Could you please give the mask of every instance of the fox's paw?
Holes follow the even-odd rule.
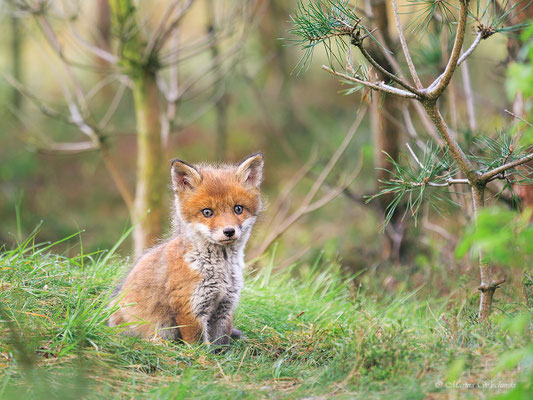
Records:
[[[233,327],[230,335],[231,339],[236,340],[240,339],[244,339],[246,338],[239,329]]]
[[[226,335],[223,336],[218,338],[213,342],[210,345],[210,349],[211,353],[217,354],[223,352],[224,352],[229,348],[231,339]]]

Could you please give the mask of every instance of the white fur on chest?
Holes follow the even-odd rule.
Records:
[[[188,263],[190,267],[200,273],[202,279],[198,284],[193,293],[191,300],[193,312],[199,317],[208,319],[213,317],[222,301],[232,310],[236,307],[238,302],[243,285],[243,270],[244,266],[243,253],[236,248],[213,245],[206,245],[200,250],[191,250],[185,255],[185,259]]]

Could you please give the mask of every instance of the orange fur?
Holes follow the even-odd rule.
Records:
[[[178,237],[151,250],[142,257],[129,274],[121,290],[122,295],[118,299],[121,308],[110,317],[110,324],[114,326],[132,322],[131,332],[146,338],[154,336],[159,328],[178,327],[184,341],[191,342],[197,341],[201,335],[202,329],[192,312],[189,300],[196,285],[200,279],[200,274],[192,270],[183,259],[183,250],[180,245],[182,240]],[[180,335],[177,330],[170,330],[157,335],[168,338],[178,338]]]

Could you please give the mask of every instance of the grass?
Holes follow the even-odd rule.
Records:
[[[509,391],[508,398],[531,398],[530,372],[533,351],[531,347],[531,318],[519,303],[507,303],[494,313],[492,325],[479,325],[474,320],[476,299],[453,303],[447,299],[434,299],[420,292],[376,293],[345,277],[336,265],[318,260],[315,266],[288,269],[276,272],[273,264],[247,275],[235,325],[246,334],[246,339],[235,342],[227,352],[214,356],[205,347],[127,337],[105,324],[110,312],[106,307],[113,284],[127,267],[126,262],[111,253],[86,254],[72,258],[50,253],[53,245],[35,245],[32,237],[13,250],[0,252],[0,399],[154,398],[159,399],[286,399],[312,398],[316,399],[387,398],[396,399],[449,398],[484,398],[506,393],[508,388],[478,387],[480,382],[494,382],[503,385],[518,383],[523,392]]]

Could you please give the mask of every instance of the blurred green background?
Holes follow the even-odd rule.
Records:
[[[36,8],[20,11],[15,1],[2,4],[3,39],[0,44],[0,63],[4,78],[0,82],[2,128],[0,132],[0,242],[10,246],[39,226],[38,241],[54,241],[81,229],[85,251],[110,248],[132,221],[99,150],[70,154],[46,149],[52,141],[76,142],[86,138],[79,128],[44,114],[38,106],[51,108],[64,115],[70,115],[63,88],[66,84],[75,95],[76,86],[64,67],[65,59],[86,98],[92,119],[99,122],[111,107],[117,106],[104,131],[111,157],[130,191],[134,193],[137,150],[135,116],[131,91],[120,68],[111,66],[93,54],[90,46],[109,46],[108,52],[116,53],[117,41],[105,1],[55,2],[48,4],[49,21],[61,48],[62,58],[52,45],[35,10],[43,2],[25,3]],[[295,209],[344,137],[360,109],[373,98],[367,91],[344,96],[345,86],[319,68],[328,61],[318,48],[308,70],[294,69],[304,52],[292,43],[290,16],[296,8],[296,1],[271,0],[245,3],[198,1],[187,11],[179,28],[179,46],[186,49],[176,68],[180,91],[190,80],[199,79],[192,91],[179,100],[165,155],[160,161],[169,183],[168,160],[175,157],[194,163],[202,161],[236,161],[260,149],[266,157],[263,191],[269,204],[249,246],[257,248],[271,228],[270,218],[277,210],[271,206]],[[329,257],[338,258],[351,270],[391,264],[383,243],[382,213],[374,204],[366,205],[363,197],[378,192],[375,158],[380,156],[370,122],[373,117],[369,111],[355,137],[327,180],[331,187],[355,169],[363,156],[362,171],[346,193],[298,221],[279,239],[278,256],[289,261],[300,254],[313,260],[318,252],[325,251]],[[505,95],[505,72],[509,61],[507,37],[499,35],[482,44],[470,60],[470,69],[479,131],[492,133],[507,123],[504,110],[513,100]],[[445,265],[452,269],[456,262],[450,252],[466,221],[461,217],[451,220],[427,210],[423,218],[432,222],[415,227],[408,217],[399,261],[412,266]],[[453,36],[445,29],[416,34],[406,29],[422,79],[427,82],[440,71]],[[444,114],[464,133],[465,100],[461,81],[458,77],[441,105]],[[142,28],[149,38],[170,2],[160,0],[152,2],[137,2]],[[200,73],[213,57],[213,45],[194,52],[210,33],[210,10],[214,10],[214,31],[221,33],[216,45],[227,67]],[[315,150],[317,160],[309,175],[300,182],[281,206],[276,200]],[[402,152],[409,137],[403,119],[392,125],[399,134]],[[170,189],[165,195],[165,232],[170,224]],[[423,139],[427,136],[417,114],[411,111],[413,122]],[[27,93],[15,90],[6,77],[15,77]],[[406,26],[412,27],[417,13],[403,15]],[[120,250],[126,256],[132,252],[129,240]],[[227,132],[226,145],[220,146],[220,132]],[[169,82],[169,66],[159,72]],[[395,40],[395,30],[391,23],[387,33]],[[160,62],[174,58],[170,49]],[[115,104],[119,90],[124,92]]]

